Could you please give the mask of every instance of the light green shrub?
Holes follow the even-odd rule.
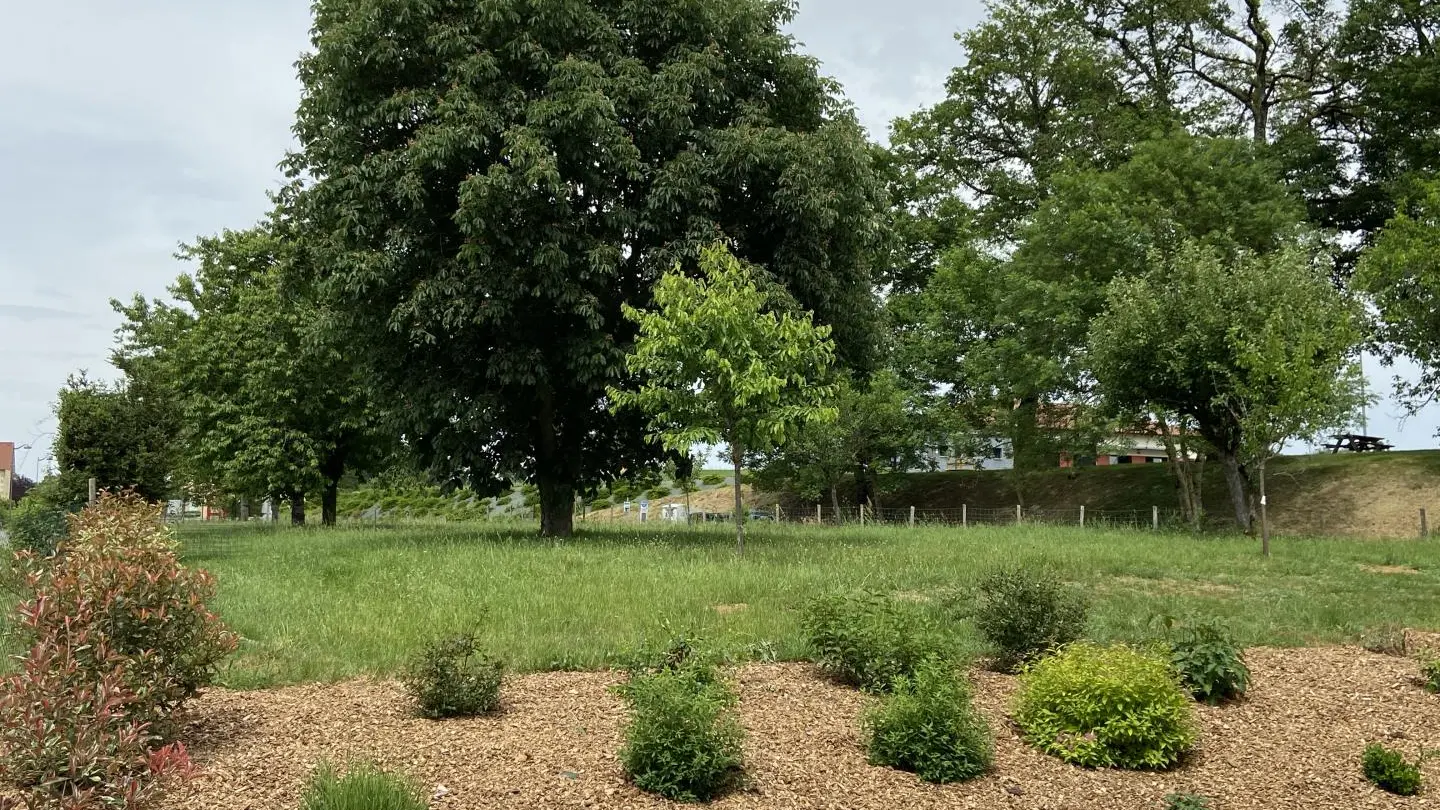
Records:
[[[1120,645],[1106,647],[1081,641],[1032,664],[1022,673],[1013,715],[1027,742],[1065,761],[1087,767],[1113,767],[1135,769],[1164,769],[1173,765],[1196,743],[1197,731],[1190,701],[1166,658]]]
[[[619,690],[629,705],[630,717],[620,758],[626,772],[638,787],[676,801],[709,801],[735,783],[742,766],[744,733],[735,714],[737,699],[731,687],[706,664],[685,664],[672,668],[664,668],[632,676]]]
[[[408,778],[387,772],[368,764],[351,765],[344,776],[339,776],[332,765],[322,764],[316,769],[302,796],[301,810],[427,810],[428,806],[418,785]]]
[[[908,605],[900,605],[884,594],[862,593],[850,595],[832,595],[813,598],[805,608],[802,623],[814,660],[826,674],[844,683],[872,692],[890,691],[898,676],[911,676],[925,659],[940,656],[934,632],[924,617]]]

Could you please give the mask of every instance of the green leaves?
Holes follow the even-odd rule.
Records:
[[[801,424],[833,421],[837,411],[828,402],[837,388],[824,380],[835,357],[829,327],[815,325],[809,317],[769,311],[766,296],[757,289],[752,271],[719,245],[704,249],[701,260],[703,278],[691,278],[677,271],[664,275],[654,288],[656,310],[644,311],[626,306],[625,315],[639,327],[635,350],[627,359],[627,368],[640,382],[634,390],[608,389],[615,408],[637,408],[649,416],[649,425],[666,447],[683,453],[693,444],[726,442],[746,453],[783,445]]]

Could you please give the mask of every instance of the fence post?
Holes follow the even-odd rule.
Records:
[[[97,499],[97,480],[94,476],[88,479],[88,504],[93,505]]]
[[[968,527],[968,505],[962,503],[962,528]]]
[[[913,528],[915,524],[915,507],[912,505],[909,509],[909,527]]]
[[[1085,505],[1081,504],[1079,508],[1080,510],[1080,516],[1079,521],[1082,528],[1085,526]]]
[[[822,505],[819,503],[817,503],[816,510],[816,521],[817,525],[823,525]]]
[[[1016,525],[1022,524],[1023,519],[1022,512],[1022,506],[1018,503],[1016,506]]]
[[[860,526],[863,527],[865,523],[865,508],[862,502],[858,507],[859,521]]]
[[[1159,527],[1159,510],[1158,505],[1152,506],[1152,530],[1158,531]]]
[[[1422,507],[1419,509],[1420,527],[1420,539],[1426,539],[1428,536],[1428,526],[1426,509]]]
[[[782,516],[782,510],[780,504],[777,503],[775,507],[775,520],[778,524],[781,520]]]

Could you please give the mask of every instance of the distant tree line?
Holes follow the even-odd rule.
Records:
[[[795,11],[787,1],[565,0],[490,3],[318,0],[285,185],[263,223],[198,239],[179,254],[192,265],[163,300],[123,302],[115,386],[76,377],[61,395],[56,460],[64,474],[137,487],[146,495],[285,500],[296,523],[317,492],[329,524],[341,480],[403,463],[439,484],[491,496],[522,480],[538,487],[542,534],[570,534],[576,500],[618,478],[681,460],[693,440],[728,440],[764,483],[837,505],[842,484],[861,502],[879,503],[883,474],[915,467],[937,446],[958,454],[996,437],[1013,449],[1016,492],[1063,453],[1091,454],[1115,424],[1154,424],[1169,446],[1185,509],[1200,524],[1197,457],[1221,464],[1237,523],[1250,528],[1268,460],[1284,442],[1344,426],[1361,402],[1360,350],[1415,358],[1424,373],[1399,391],[1416,408],[1435,395],[1440,377],[1440,99],[1434,92],[1440,7],[1404,0],[1167,2],[1120,0],[999,0],[966,32],[943,101],[894,122],[888,146],[869,141],[840,90],[783,30]],[[825,362],[787,365],[782,354],[747,355],[753,323],[810,323]],[[723,307],[715,284],[736,266],[744,278]],[[1069,414],[1061,425],[1043,415],[1058,404]]]

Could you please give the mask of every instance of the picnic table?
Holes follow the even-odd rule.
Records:
[[[1367,436],[1356,434],[1338,434],[1333,437],[1331,442],[1324,446],[1333,453],[1337,453],[1343,450],[1354,452],[1372,452],[1389,450],[1394,446],[1387,443],[1380,437]]]

